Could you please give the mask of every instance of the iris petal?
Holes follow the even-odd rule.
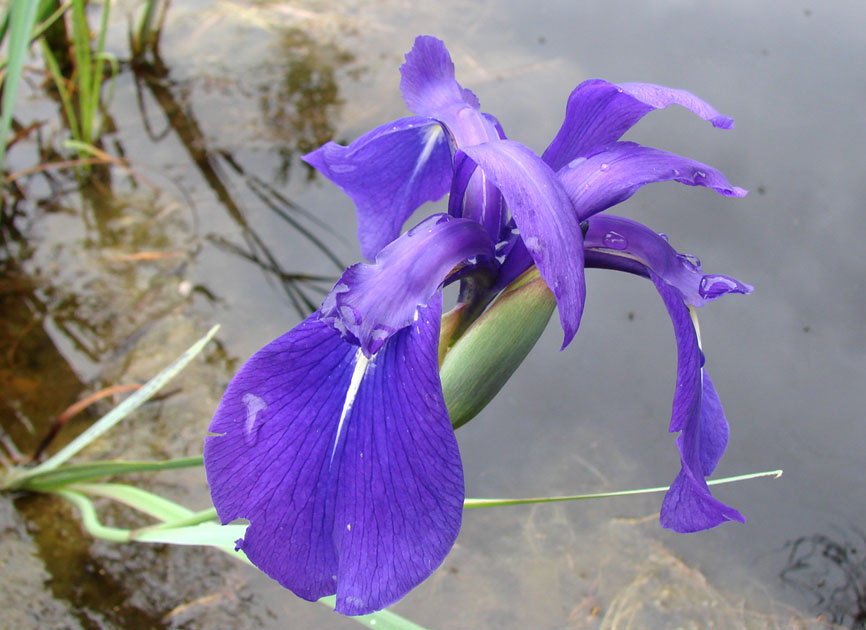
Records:
[[[401,76],[400,87],[408,109],[419,116],[436,117],[443,112],[456,106],[467,105],[476,109],[479,107],[478,99],[471,91],[463,89],[455,79],[455,68],[448,51],[442,41],[430,36],[418,36],[415,41],[412,49],[405,55],[406,61],[400,68]]]
[[[577,210],[579,218],[583,220],[629,198],[641,187],[650,183],[672,180],[686,185],[708,187],[725,196],[740,197],[745,196],[746,190],[731,185],[717,169],[693,160],[660,150],[628,142],[617,142],[588,157],[573,160],[558,172],[564,187]]]
[[[241,517],[251,522],[239,546],[259,569],[302,598],[312,601],[335,592],[338,561],[331,535],[335,494],[329,487],[329,462],[341,409],[348,389],[358,348],[345,342],[314,315],[291,331],[261,349],[247,361],[228,386],[208,430],[219,435],[205,438],[204,461],[213,503],[223,524]]]
[[[702,367],[702,357],[693,323],[687,306],[683,303],[680,293],[655,274],[650,275],[671,317],[676,337],[678,354],[677,379],[670,430],[681,432],[677,440],[682,469],[666,494],[661,510],[661,525],[681,533],[692,532],[712,528],[728,520],[745,521],[744,517],[736,510],[715,499],[711,494],[704,477],[712,471],[726,448],[728,428],[720,402],[711,382]]]
[[[419,320],[393,337],[372,360],[347,422],[344,444],[335,460],[340,484],[334,528],[335,540],[340,553],[337,611],[346,614],[362,614],[391,604],[431,574],[439,566],[457,538],[462,516],[463,490],[462,468],[457,444],[444,403],[438,375],[437,353],[441,298],[436,297],[428,308],[419,309]]]
[[[330,142],[302,158],[340,187],[356,204],[358,219],[358,235],[363,256],[369,260],[373,259],[379,250],[398,236],[406,220],[423,203],[441,198],[450,188],[452,171],[451,156],[446,134],[438,123],[425,118],[410,117],[401,119],[376,128],[346,146]]]
[[[256,566],[300,596],[311,601],[336,592],[338,612],[353,615],[370,613],[394,602],[436,570],[452,546],[460,526],[463,498],[462,471],[458,448],[445,407],[438,376],[437,350],[441,300],[438,296],[419,310],[418,320],[398,333],[369,361],[315,315],[254,355],[232,380],[209,429],[218,435],[206,439],[205,464],[213,500],[223,524],[242,517],[251,521],[239,546]]]
[[[555,173],[528,148],[512,140],[501,140],[463,148],[465,152],[500,190],[513,216],[523,241],[545,281],[556,297],[564,337],[563,348],[568,345],[578,329],[585,297],[585,284],[583,270],[583,236],[575,211]]]
[[[584,157],[597,148],[607,145],[617,140],[646,114],[656,109],[662,109],[674,104],[681,105],[717,127],[728,129],[733,128],[733,120],[722,115],[709,104],[687,91],[652,84],[638,83],[613,84],[600,79],[591,79],[581,83],[569,96],[565,118],[562,126],[542,157],[555,170],[559,170],[575,158]]]
[[[631,260],[636,259],[678,290],[686,304],[699,307],[728,293],[749,294],[754,288],[729,276],[703,273],[698,259],[680,254],[661,236],[638,222],[625,218],[607,214],[598,214],[589,219],[584,245],[587,250],[615,255]]]
[[[322,304],[322,319],[359,344],[368,357],[376,353],[389,337],[415,320],[418,306],[425,304],[436,293],[449,274],[461,261],[478,256],[493,257],[493,244],[481,225],[472,221],[439,214],[430,217],[395,240],[378,253],[375,264],[358,263],[347,270]]]

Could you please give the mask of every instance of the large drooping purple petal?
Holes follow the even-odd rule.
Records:
[[[341,412],[359,351],[313,315],[300,325],[258,351],[231,380],[208,430],[217,435],[205,439],[204,462],[213,503],[223,524],[243,517],[251,522],[239,546],[258,568],[300,597],[312,601],[336,592],[336,576],[339,563],[332,536],[335,493],[330,484],[330,458]]]
[[[716,126],[725,129],[733,128],[733,120],[722,115],[710,105],[689,92],[657,85],[641,83],[625,83],[617,85],[600,79],[591,79],[581,83],[569,96],[565,118],[562,126],[542,157],[555,170],[559,170],[575,158],[586,156],[597,148],[614,142],[649,112],[676,104],[684,107]]]
[[[372,360],[346,422],[345,439],[338,454],[340,490],[336,506],[334,530],[340,557],[338,577],[338,613],[359,614],[390,605],[431,574],[441,563],[455,541],[461,521],[464,492],[461,464],[457,444],[446,410],[438,376],[438,350],[441,297],[435,297],[428,308],[421,308],[418,321],[394,336]]]
[[[394,602],[432,573],[441,563],[456,538],[461,521],[463,497],[462,469],[457,445],[445,407],[438,376],[437,354],[441,300],[438,296],[419,310],[419,319],[392,337],[371,360],[314,316],[255,354],[231,381],[209,429],[217,434],[206,439],[204,459],[213,501],[223,524],[242,517],[251,521],[239,546],[256,566],[301,597],[310,600],[337,593],[337,611],[352,615],[370,613]]]
[[[377,254],[375,264],[358,263],[347,270],[323,302],[321,319],[360,345],[366,356],[372,356],[390,336],[416,319],[418,306],[426,304],[437,292],[451,271],[462,261],[479,256],[494,258],[493,244],[482,226],[474,221],[438,214],[430,217],[389,244]]]
[[[688,307],[684,304],[680,292],[651,272],[651,277],[664,302],[673,323],[678,353],[677,377],[670,428],[671,432],[680,432],[677,443],[680,454],[682,469],[665,496],[661,511],[661,525],[681,533],[692,532],[712,528],[727,520],[745,521],[744,517],[736,510],[715,499],[711,494],[704,477],[714,469],[727,444],[728,427],[717,394],[703,367],[703,357]]]
[[[452,170],[451,155],[447,137],[441,125],[426,118],[408,117],[383,125],[362,136],[346,147],[331,141],[302,158],[341,188],[356,204],[358,220],[358,235],[363,256],[372,261],[379,250],[398,236],[406,220],[423,203],[441,198],[450,188]]]
[[[621,256],[629,260],[637,260],[678,290],[686,304],[699,307],[728,293],[748,294],[754,288],[729,276],[718,274],[703,274],[700,263],[696,258],[680,254],[661,236],[643,225],[633,220],[608,214],[598,214],[589,219],[584,244],[586,250]]]
[[[746,190],[731,185],[717,168],[667,152],[629,142],[618,142],[601,149],[589,156],[576,158],[558,171],[560,179],[578,213],[579,220],[583,220],[629,198],[641,187],[650,183],[673,180],[686,185],[708,187],[725,196],[738,197],[745,196]]]

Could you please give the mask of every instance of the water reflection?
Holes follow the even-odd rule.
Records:
[[[134,383],[153,375],[200,334],[204,324],[219,321],[234,285],[200,272],[202,252],[217,250],[220,270],[253,264],[302,317],[316,308],[344,265],[331,246],[339,237],[333,228],[290,198],[284,187],[288,179],[307,179],[297,156],[329,139],[341,104],[336,75],[355,58],[351,53],[313,39],[301,29],[287,29],[273,38],[274,64],[250,98],[241,98],[244,113],[253,117],[271,155],[280,156],[275,172],[263,171],[240,146],[220,144],[222,137],[195,114],[196,82],[178,78],[156,49],[122,66],[115,105],[120,127],[108,127],[98,144],[110,154],[82,177],[56,148],[63,130],[61,106],[38,86],[29,93],[34,115],[56,117],[47,124],[27,120],[30,110],[15,122],[20,142],[8,165],[18,176],[3,183],[0,210],[0,466],[29,462],[61,412],[86,394],[117,383]],[[241,577],[244,567],[217,552],[149,546],[125,546],[95,542],[81,532],[76,513],[63,503],[49,497],[18,497],[13,503],[2,496],[0,510],[0,582],[20,584],[14,601],[0,594],[0,609],[19,608],[32,620],[73,628],[262,627],[265,623]],[[208,418],[237,360],[216,343],[179,380],[181,395],[143,407],[133,421],[90,450],[98,457],[177,457],[198,453]],[[149,478],[137,482],[196,507],[204,507],[206,493],[200,470],[171,476],[171,484]],[[308,242],[330,269],[291,269],[284,261],[284,243]],[[61,430],[58,442],[68,441],[113,404],[105,400]],[[178,172],[144,165],[168,144],[182,147]],[[188,192],[195,181],[203,181],[213,197],[206,200]],[[139,119],[129,118],[120,104],[138,102]],[[124,513],[103,513],[107,523],[123,524]],[[31,559],[27,562],[3,562],[10,557]]]
[[[338,70],[354,61],[354,55],[331,44],[320,44],[302,30],[291,28],[280,33],[275,43],[277,67],[271,69],[280,79],[259,85],[259,104],[266,124],[276,140],[279,163],[276,174],[278,181],[285,183],[296,157],[317,148],[334,137],[333,119],[339,114],[343,102],[339,95],[336,75]],[[305,166],[308,178],[314,178],[314,171]]]
[[[814,608],[837,623],[846,625],[853,630],[866,628],[866,533],[853,527],[850,533],[840,530],[835,531],[831,534],[816,534],[801,537],[786,544],[788,551],[787,567],[779,574],[783,582],[814,598]]]

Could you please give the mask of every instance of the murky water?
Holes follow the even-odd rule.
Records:
[[[617,210],[669,235],[676,248],[699,255],[705,269],[728,273],[757,286],[753,296],[725,298],[700,313],[707,361],[732,426],[732,440],[718,475],[785,468],[782,479],[725,486],[714,491],[749,519],[696,535],[674,536],[657,525],[658,497],[467,512],[458,545],[438,572],[394,609],[431,628],[495,627],[510,628],[823,627],[816,617],[862,628],[866,582],[863,538],[866,338],[862,253],[866,122],[862,2],[782,3],[664,1],[584,3],[222,2],[174,0],[161,42],[160,58],[121,73],[109,112],[113,123],[103,147],[129,164],[96,167],[86,186],[58,168],[18,179],[19,191],[5,193],[2,222],[0,453],[24,460],[35,451],[53,419],[78,398],[110,385],[146,380],[215,322],[224,325],[215,344],[177,380],[174,394],[144,407],[135,419],[94,445],[93,456],[141,458],[195,455],[222,389],[242,360],[293,325],[320,300],[344,265],[358,259],[352,203],[297,159],[329,138],[348,141],[376,125],[404,115],[396,70],[418,32],[445,39],[464,85],[472,88],[513,138],[542,151],[560,124],[567,94],[584,78],[655,82],[690,89],[738,121],[733,131],[721,132],[681,111],[656,112],[637,126],[628,138],[706,161],[752,193],[739,201],[672,184],[646,188]],[[574,344],[560,354],[561,332],[552,325],[515,377],[483,414],[458,432],[470,496],[513,496],[598,491],[667,484],[679,468],[673,439],[665,432],[674,382],[675,352],[669,319],[649,282],[600,271],[589,274],[587,311]],[[46,497],[0,497],[0,625],[24,628],[212,628],[358,627],[319,606],[299,601],[259,574],[214,551],[95,543],[80,532],[72,509]],[[59,108],[31,78],[31,99],[16,113],[22,124],[41,119],[41,145],[32,134],[10,151],[10,171],[29,168],[56,142]],[[194,471],[141,478],[141,483],[196,508],[208,505],[203,475]],[[126,58],[126,3],[119,4],[109,48]],[[61,441],[79,432],[110,404],[106,400],[62,429]]]

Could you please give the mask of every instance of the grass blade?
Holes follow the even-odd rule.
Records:
[[[74,483],[88,482],[111,476],[140,472],[152,472],[200,466],[204,463],[201,456],[193,457],[159,461],[112,461],[90,462],[66,466],[34,474],[27,471],[6,489],[35,491],[42,492]]]
[[[7,137],[10,127],[20,79],[29,44],[30,38],[36,19],[39,3],[33,0],[14,0],[10,9],[10,27],[7,60],[7,69],[2,97],[0,120],[0,170],[4,165]]]
[[[202,351],[218,330],[220,326],[214,326],[209,332],[166,368],[110,412],[101,418],[66,446],[53,456],[40,465],[30,470],[26,476],[32,476],[47,471],[55,469],[97,438],[122,420],[157,392],[184,368],[196,356]]]

